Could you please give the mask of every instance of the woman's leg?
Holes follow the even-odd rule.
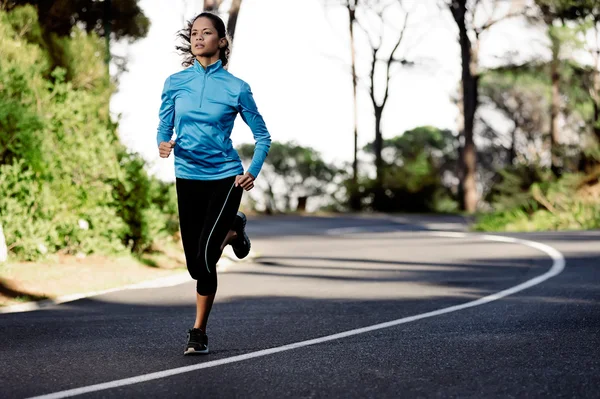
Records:
[[[237,239],[237,233],[233,230],[230,229],[222,244],[221,245],[220,250],[223,251],[225,247],[231,243],[236,237]]]
[[[191,277],[196,280],[202,278],[202,270],[196,260],[201,246],[201,236],[208,212],[208,205],[212,194],[209,182],[177,178],[176,183],[179,216],[181,236],[188,270]],[[202,296],[196,292],[196,320],[193,328],[188,331],[188,341],[183,354],[208,353],[208,340],[205,334],[207,318],[214,299],[214,294],[210,296]],[[202,330],[196,328],[202,325]]]
[[[241,200],[243,188],[234,186],[234,177],[224,179],[212,182],[212,195],[207,207],[207,212],[205,220],[200,236],[199,251],[197,255],[196,261],[199,271],[203,278],[198,280],[197,285],[197,291],[200,295],[207,296],[215,293],[217,289],[217,276],[216,265],[222,254],[223,246],[234,222]]]
[[[203,228],[205,224],[211,195],[209,183],[204,181],[176,178],[176,184],[178,208],[181,237],[188,270],[191,277],[196,280],[201,277],[201,269],[196,261],[200,248],[200,240]]]
[[[206,332],[206,330],[208,319],[216,294],[205,295],[201,295],[198,293],[196,293],[196,319],[193,328],[203,330],[201,331]]]
[[[217,289],[217,277],[216,264],[221,255],[240,203],[243,190],[239,187],[234,187],[234,177],[221,180],[198,182],[193,185],[193,190],[186,190],[182,183],[178,180],[178,194],[180,209],[180,225],[188,269],[192,277],[197,280],[196,293],[196,318],[185,353],[208,353],[206,330],[208,320]]]

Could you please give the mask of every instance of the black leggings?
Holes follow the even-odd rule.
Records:
[[[176,178],[176,185],[181,234],[188,271],[192,278],[197,280],[197,292],[201,295],[210,295],[216,293],[217,287],[217,280],[216,265],[222,253],[220,248],[235,219],[240,204],[243,191],[242,186],[234,187],[235,176],[224,179],[209,181],[182,179]]]

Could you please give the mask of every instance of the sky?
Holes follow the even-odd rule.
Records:
[[[239,15],[229,71],[249,84],[273,140],[292,141],[318,150],[326,161],[338,164],[351,161],[353,153],[353,113],[350,50],[347,15],[336,1],[310,0],[244,0]],[[461,74],[460,55],[455,24],[449,12],[439,8],[437,0],[409,0],[405,2],[410,15],[406,35],[397,55],[414,61],[416,66],[409,68],[394,68],[382,124],[383,138],[393,137],[418,126],[427,125],[456,131],[458,109],[451,99],[456,96]],[[128,56],[128,70],[120,78],[118,91],[111,100],[111,112],[119,121],[119,135],[127,147],[141,154],[149,162],[151,173],[166,181],[174,180],[173,158],[159,159],[155,141],[161,92],[166,77],[182,69],[180,58],[175,51],[176,32],[183,27],[184,22],[202,11],[202,0],[141,0],[139,4],[152,24],[146,37],[131,44],[119,43],[113,45],[113,53]],[[500,23],[482,38],[481,63],[483,67],[498,64],[505,53],[515,48],[526,49],[526,53],[544,53],[543,37],[522,27],[516,22]],[[359,87],[357,116],[360,147],[374,139],[373,111],[366,88],[369,81],[362,79]],[[232,135],[233,144],[253,143],[252,133],[238,116]],[[367,41],[358,33],[357,38],[358,74],[364,76],[369,57]],[[394,27],[384,30],[385,37],[392,40],[402,26],[402,14],[391,9],[386,16]],[[379,78],[374,81],[381,98],[383,80]],[[384,40],[382,50],[389,48],[391,41]]]

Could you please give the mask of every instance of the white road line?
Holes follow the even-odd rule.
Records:
[[[356,233],[369,231],[370,230],[366,227],[349,227],[345,228],[339,228],[329,229],[325,231],[326,236],[327,235],[340,235]]]
[[[565,258],[559,251],[545,244],[522,239],[501,236],[481,235],[471,235],[463,233],[447,232],[432,232],[428,235],[455,238],[480,238],[485,240],[525,245],[545,253],[554,261],[551,268],[545,273],[518,285],[466,303],[370,326],[351,330],[331,335],[240,355],[189,366],[166,370],[108,382],[62,391],[35,397],[29,399],[55,399],[68,397],[120,387],[194,371],[242,361],[274,354],[369,332],[457,311],[485,304],[503,298],[539,284],[557,275],[563,271],[565,266]]]
[[[24,312],[43,309],[48,307],[90,297],[102,295],[127,290],[153,288],[164,288],[182,284],[186,282],[193,281],[187,272],[180,272],[171,276],[148,280],[120,287],[90,292],[65,295],[52,299],[47,299],[39,301],[33,301],[22,304],[8,306],[0,308],[0,314]]]
[[[98,291],[66,295],[51,299],[27,302],[22,304],[0,307],[0,314],[24,312],[39,310],[56,305],[96,296],[128,290],[156,288],[166,288],[194,281],[186,270],[174,275],[140,282],[129,285]],[[219,273],[227,272],[235,264],[252,262],[261,254],[252,249],[246,258],[242,260],[238,260],[233,253],[233,250],[225,251],[217,264],[217,269]]]

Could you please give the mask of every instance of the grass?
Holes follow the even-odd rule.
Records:
[[[25,295],[21,295],[14,298],[13,299],[15,302],[20,303],[24,303],[38,300],[47,299],[49,299],[47,297],[43,296],[37,296]]]
[[[0,307],[32,301],[58,297],[64,295],[75,294],[108,289],[186,272],[185,260],[182,249],[174,244],[168,244],[156,249],[151,253],[136,257],[132,255],[115,257],[94,255],[83,258],[63,255],[54,255],[41,262],[12,262],[0,264]]]
[[[566,175],[560,180],[548,183],[544,189],[540,184],[532,185],[525,197],[518,205],[510,207],[504,205],[504,209],[485,214],[480,214],[474,227],[475,231],[525,232],[538,231],[581,230],[596,229],[600,228],[600,170],[588,176],[576,175]],[[504,196],[504,202],[513,198]]]

